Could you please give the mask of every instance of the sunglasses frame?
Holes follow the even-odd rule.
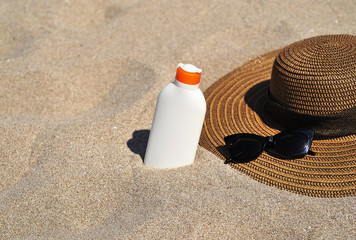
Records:
[[[224,139],[227,149],[230,154],[230,158],[228,158],[224,163],[235,162],[242,163],[251,161],[256,159],[264,150],[268,153],[273,153],[273,155],[277,155],[279,157],[290,159],[303,157],[308,154],[315,155],[315,152],[311,151],[310,148],[311,147],[314,135],[314,130],[311,128],[300,128],[296,129],[285,130],[273,136],[269,136],[265,137],[254,134],[246,133],[235,134],[227,136]],[[253,139],[257,141],[261,144],[260,150],[254,154],[252,154],[248,157],[243,159],[236,159],[237,157],[233,154],[231,149],[236,141],[240,139]],[[301,134],[307,137],[307,141],[302,151],[293,153],[288,153],[282,149],[278,145],[278,141],[282,138],[286,136],[293,134]]]

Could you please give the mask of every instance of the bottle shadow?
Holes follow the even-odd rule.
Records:
[[[140,130],[135,130],[132,135],[132,138],[127,141],[127,145],[128,147],[133,153],[138,154],[141,158],[143,162],[144,160],[145,154],[148,142],[149,134],[150,134],[150,130],[144,129]]]

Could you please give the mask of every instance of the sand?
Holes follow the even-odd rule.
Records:
[[[302,39],[323,34],[356,34],[355,14],[356,1],[174,1],[54,0],[24,1],[2,0],[0,7],[0,239],[354,239],[356,232],[356,197],[333,199],[312,198],[280,190],[257,182],[228,166],[208,151],[199,147],[194,165],[171,170],[155,170],[143,166],[143,158],[158,92],[174,79],[176,65],[180,62],[194,64],[203,69],[200,89],[204,90],[221,77],[250,59]]]

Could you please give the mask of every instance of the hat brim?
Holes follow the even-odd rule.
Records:
[[[200,145],[225,161],[227,155],[224,149],[224,137],[236,133],[251,133],[263,136],[271,136],[283,130],[264,110],[266,99],[266,93],[268,88],[274,61],[280,50],[275,50],[252,60],[223,77],[209,87],[204,93],[207,104],[207,111],[200,140]],[[228,163],[232,167],[262,183],[292,192],[315,197],[343,197],[356,195],[356,134],[343,137],[327,139],[317,139],[313,141],[311,151],[317,152],[315,156],[308,155],[299,159],[281,159],[263,152],[257,159],[247,163]]]

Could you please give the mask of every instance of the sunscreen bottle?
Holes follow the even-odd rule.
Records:
[[[158,97],[155,112],[147,146],[144,162],[145,165],[157,168],[172,168],[184,166],[193,163],[198,145],[201,132],[206,111],[206,104],[204,96],[199,87],[200,79],[202,70],[190,64],[183,64],[178,64],[176,76],[174,81],[163,88]]]

